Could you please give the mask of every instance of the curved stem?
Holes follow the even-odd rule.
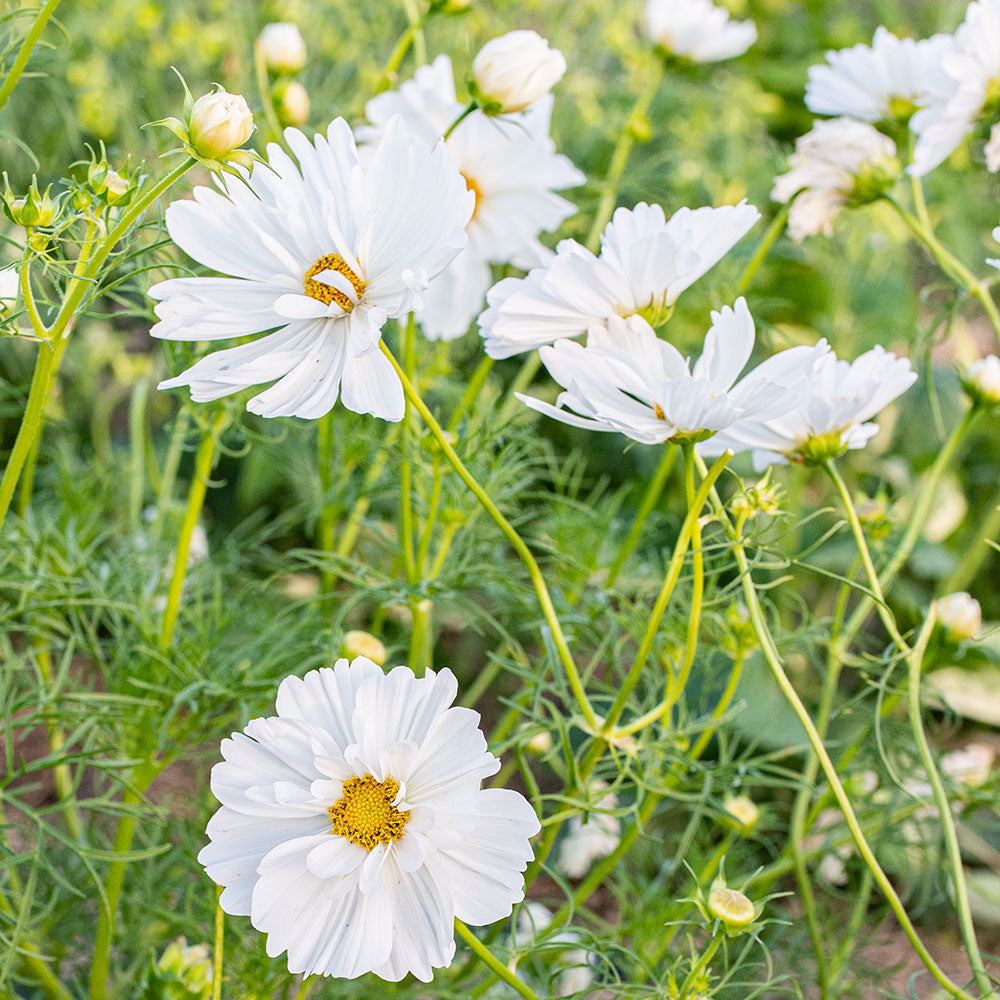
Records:
[[[540,605],[568,681],[588,727],[595,730],[599,721],[588,699],[537,562],[525,543],[471,474],[452,446],[447,435],[422,400],[411,382],[385,343],[381,341],[380,346],[383,353],[394,367],[401,381],[406,395],[425,423],[452,466],[499,528],[525,564],[539,600]]]
[[[602,232],[613,213],[621,181],[633,146],[636,140],[636,127],[645,116],[660,86],[665,70],[663,60],[657,60],[656,70],[645,90],[640,93],[627,119],[613,151],[602,187],[602,193],[585,245],[591,252],[596,252]]]
[[[526,1000],[539,1000],[538,995],[503,964],[497,959],[464,923],[456,918],[455,927],[458,933],[478,958],[492,971]]]
[[[995,996],[984,967],[974,928],[959,844],[950,805],[922,726],[919,687],[923,656],[935,617],[933,607],[929,611],[915,648],[911,649],[899,632],[888,608],[871,558],[861,525],[846,485],[833,463],[829,460],[823,463],[841,498],[872,590],[878,602],[879,612],[888,632],[906,659],[909,682],[908,702],[911,726],[918,753],[932,789],[941,824],[964,945],[977,986],[983,998]]]
[[[33,25],[24,39],[9,73],[0,89],[0,110],[4,107],[13,92],[46,25],[54,13],[61,0],[47,0],[37,16]]]
[[[785,230],[791,206],[791,200],[783,204],[767,229],[753,256],[747,264],[737,284],[737,291],[742,294],[749,288],[750,283],[778,239]]]
[[[442,136],[443,140],[447,140],[463,120],[480,107],[479,102],[473,98],[469,103],[447,127]]]
[[[638,544],[646,521],[659,500],[676,459],[677,451],[674,447],[665,447],[663,455],[654,475],[650,480],[634,521],[626,538],[609,570],[603,586],[607,589],[614,585],[625,563]]]
[[[161,626],[159,643],[162,650],[168,649],[172,641],[176,624],[192,536],[202,510],[214,456],[216,443],[215,438],[224,417],[220,415],[204,433],[196,454],[194,471],[185,516],[181,528],[174,557],[174,564]]]

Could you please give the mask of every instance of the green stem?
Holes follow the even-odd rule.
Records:
[[[171,502],[181,457],[190,422],[190,411],[184,407],[176,416],[169,443],[162,476],[157,494],[157,507],[156,518],[152,527],[152,533],[155,538],[159,538],[161,533],[163,518]]]
[[[407,397],[402,429],[403,437],[403,453],[400,477],[400,539],[404,566],[407,582],[412,588],[417,582],[414,549],[414,523],[412,503],[412,482],[413,438],[414,434],[412,404]],[[408,317],[403,333],[403,356],[408,380],[416,381],[415,340],[415,318],[411,312]]]
[[[785,230],[792,201],[783,204],[766,231],[754,254],[746,266],[737,284],[738,293],[743,294],[748,289],[752,280],[778,239]]]
[[[38,310],[32,289],[30,277],[30,249],[26,249],[19,276],[19,282],[25,309],[31,323],[32,329],[36,337],[46,340],[48,332]]]
[[[656,70],[645,90],[640,93],[627,119],[613,151],[602,188],[602,193],[585,245],[591,252],[596,252],[599,245],[600,235],[613,214],[621,181],[633,146],[637,136],[637,128],[644,118],[660,86],[665,70],[665,65],[662,60],[657,60]]]
[[[89,983],[89,1000],[105,1000],[107,993],[111,946],[113,940],[118,907],[127,861],[126,857],[119,857],[109,863],[105,884],[106,906],[101,906],[95,938],[94,954]],[[131,785],[123,792],[122,805],[128,810],[119,817],[112,848],[116,855],[125,855],[130,851],[135,832],[136,820],[135,808],[140,805],[149,786],[162,769],[163,764],[150,761],[136,768],[131,777]]]
[[[484,356],[469,381],[466,389],[463,393],[461,398],[447,425],[447,430],[451,433],[455,432],[463,416],[478,397],[484,386],[495,361],[488,356]]]
[[[539,600],[543,614],[550,630],[552,638],[572,691],[583,714],[586,725],[593,730],[597,727],[598,719],[588,699],[579,674],[556,614],[549,592],[535,558],[517,532],[471,474],[452,446],[447,435],[422,400],[405,372],[383,341],[379,346],[396,371],[401,381],[406,395],[438,443],[453,468],[497,525],[525,564]]]
[[[223,886],[216,886],[216,906],[212,987],[211,1000],[221,1000],[223,975],[225,913],[221,906],[220,902]]]
[[[129,436],[130,458],[129,503],[129,523],[131,531],[138,532],[141,523],[143,498],[146,474],[145,473],[146,408],[150,385],[148,379],[142,378],[133,387],[129,407]]]
[[[332,409],[319,419],[317,430],[317,459],[321,496],[321,506],[317,523],[317,546],[320,552],[326,555],[332,554],[334,549],[336,517],[336,506],[329,500],[333,485],[333,447],[334,413]],[[321,572],[321,592],[325,595],[332,593],[337,575],[329,568],[324,568]]]
[[[433,632],[432,625],[433,602],[427,598],[415,598],[410,600],[410,606],[412,618],[410,646],[408,664],[418,677],[423,677],[427,668],[432,667]]]
[[[469,103],[449,125],[443,134],[442,138],[446,141],[462,121],[480,107],[479,102],[473,98]]]
[[[216,447],[216,437],[224,417],[220,415],[209,428],[205,430],[195,456],[195,466],[185,515],[179,535],[174,558],[174,564],[161,626],[159,642],[161,651],[168,649],[172,642],[177,619],[192,535],[202,510]]]
[[[275,108],[263,50],[259,42],[254,43],[254,53],[255,79],[262,106],[262,110],[269,134],[268,138],[278,142],[288,153],[289,151]]]
[[[680,994],[681,1000],[686,1000],[698,976],[706,967],[717,951],[725,937],[725,933],[721,928],[714,934],[710,943],[690,970],[681,987]]]
[[[989,503],[984,517],[980,520],[959,561],[942,585],[942,593],[949,593],[966,590],[973,581],[986,557],[996,551],[993,544],[1000,533],[1000,492]]]
[[[427,49],[423,29],[424,18],[419,13],[415,0],[403,0],[403,4],[410,27],[413,32],[414,63],[419,67],[427,64]]]
[[[84,826],[74,800],[73,780],[68,763],[64,761],[53,766],[53,778],[58,798],[65,807],[64,813],[68,832],[77,843],[82,843],[84,834]],[[58,755],[65,745],[65,735],[62,728],[51,709],[45,709],[45,715],[51,754]],[[38,666],[46,692],[52,692],[53,671],[49,650],[44,646],[38,646],[35,653]]]
[[[0,110],[4,107],[14,90],[39,39],[46,25],[59,5],[60,0],[47,0],[37,16],[33,25],[24,39],[9,73],[0,89]]]
[[[526,1000],[540,1000],[537,994],[532,990],[491,953],[486,947],[464,923],[456,918],[455,927],[459,935],[468,945],[472,951],[485,965]]]
[[[651,612],[649,621],[634,660],[604,721],[602,732],[606,734],[611,732],[622,712],[632,691],[637,684],[651,651],[665,611],[680,575],[688,545],[699,530],[698,521],[703,507],[715,482],[733,456],[733,452],[726,450],[716,461],[711,470],[707,472],[697,492],[693,494],[687,514],[670,560],[662,587]],[[664,711],[665,701],[656,710],[658,718]]]
[[[995,996],[984,967],[974,929],[958,839],[952,812],[923,729],[919,693],[919,687],[923,656],[935,618],[933,606],[929,611],[915,647],[911,649],[899,632],[889,611],[870,555],[861,524],[846,485],[833,463],[826,460],[824,467],[840,495],[872,591],[877,601],[880,614],[888,632],[907,660],[909,682],[908,701],[911,726],[918,753],[932,789],[941,824],[964,945],[977,986],[983,998]]]
[[[934,256],[944,272],[980,302],[992,325],[996,336],[1000,340],[1000,313],[987,287],[952,253],[939,240],[931,228],[923,223],[890,197],[885,198],[909,228]]]
[[[627,536],[608,572],[604,585],[604,589],[610,589],[616,581],[625,563],[638,544],[646,521],[658,502],[667,481],[677,455],[677,448],[665,446],[663,455],[654,475],[649,482],[635,519]]]
[[[752,625],[765,658],[779,687],[801,723],[848,826],[860,855],[872,873],[913,948],[937,982],[959,1000],[974,1000],[971,996],[949,978],[931,956],[912,923],[897,893],[873,853],[822,740],[808,712],[786,674],[759,601],[741,538],[734,538],[733,551],[742,580],[742,586]]]

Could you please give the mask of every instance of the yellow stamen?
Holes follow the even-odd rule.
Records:
[[[344,782],[342,798],[328,808],[328,816],[332,826],[332,832],[347,839],[369,851],[381,843],[388,843],[401,838],[409,816],[408,812],[401,812],[392,804],[399,792],[399,783],[390,777],[379,783],[372,774],[366,774],[362,777],[353,777]]]
[[[654,403],[654,415],[658,420],[665,421],[665,416],[664,412],[658,403]]]
[[[349,280],[359,300],[368,284],[357,275],[339,254],[327,254],[317,260],[305,273],[303,280],[303,287],[306,295],[328,305],[335,302],[347,312],[351,311],[355,304],[345,292],[319,281],[314,280],[314,276],[326,270],[336,271]]]

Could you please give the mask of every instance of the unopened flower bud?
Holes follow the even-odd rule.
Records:
[[[515,30],[490,41],[479,51],[473,63],[473,78],[475,87],[487,113],[501,114],[523,111],[537,103],[547,94],[566,71],[566,62],[560,51],[548,47],[548,42],[535,32],[528,30]]]
[[[145,995],[172,1000],[207,1000],[211,994],[213,977],[213,966],[208,946],[204,944],[189,946],[182,936],[170,943],[152,969],[151,981]]]
[[[526,748],[532,753],[538,756],[542,756],[548,752],[551,748],[553,743],[551,734],[546,731],[541,731],[532,736],[525,744]]]
[[[377,638],[369,633],[359,630],[351,630],[345,634],[341,649],[341,654],[351,660],[358,656],[364,656],[380,666],[386,661],[387,653],[384,644]]]
[[[288,80],[280,82],[274,89],[273,96],[276,113],[282,125],[300,126],[306,122],[310,113],[310,99],[306,88],[296,80]]]
[[[266,67],[274,73],[291,74],[301,69],[306,61],[306,46],[297,25],[293,23],[275,23],[266,24],[256,42]]]
[[[194,102],[188,127],[190,145],[200,157],[210,160],[220,160],[247,141],[253,132],[253,116],[244,98],[224,91],[204,95]]]
[[[731,796],[724,801],[723,808],[727,817],[740,834],[746,835],[750,833],[760,818],[760,810],[748,796]]]
[[[945,628],[949,638],[957,642],[972,638],[982,627],[981,605],[966,592],[957,592],[937,599],[935,603],[938,619]]]
[[[56,217],[56,206],[50,196],[50,186],[42,195],[38,190],[37,179],[33,177],[30,189],[25,197],[14,199],[5,198],[5,205],[9,218],[16,224],[24,227],[47,226],[53,223]]]
[[[117,204],[129,190],[129,182],[114,170],[109,170],[106,180],[105,193],[107,200],[109,204]]]
[[[973,400],[987,406],[995,406],[1000,404],[1000,359],[995,355],[990,355],[972,363],[966,371],[963,381],[964,388]]]
[[[722,921],[728,930],[738,930],[744,928],[753,922],[756,917],[756,910],[751,900],[740,891],[722,886],[712,890],[709,894],[707,904],[708,913],[714,918]]]

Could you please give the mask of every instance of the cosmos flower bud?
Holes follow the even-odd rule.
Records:
[[[220,160],[248,140],[253,130],[253,117],[244,97],[223,91],[204,95],[196,100],[192,108],[188,130],[190,144],[199,156],[209,160]]]
[[[1000,404],[1000,359],[995,355],[990,355],[972,363],[966,371],[963,380],[963,384],[966,391],[975,402],[988,406],[994,406]]]
[[[760,810],[748,796],[730,796],[723,802],[724,817],[739,833],[745,835],[751,832],[760,818]]]
[[[33,177],[30,189],[23,198],[15,198],[10,190],[5,172],[4,176],[5,190],[3,197],[4,212],[14,224],[26,227],[47,226],[54,222],[57,214],[57,206],[50,196],[51,185],[43,194],[38,191],[37,178]]]
[[[188,945],[185,938],[181,937],[171,942],[149,972],[143,997],[167,1000],[207,1000],[211,993],[213,977],[213,965],[207,945]]]
[[[488,113],[499,114],[523,111],[540,101],[566,72],[566,63],[562,53],[549,47],[548,42],[532,30],[515,30],[488,42],[477,55],[473,63],[473,80],[484,110]]]
[[[105,189],[105,196],[109,204],[118,204],[124,201],[129,189],[129,181],[114,170],[109,170],[106,178]]]
[[[553,744],[552,737],[550,733],[546,731],[542,731],[535,734],[527,740],[525,747],[532,753],[538,756],[542,756],[550,750]]]
[[[982,627],[981,605],[966,592],[957,592],[938,598],[935,602],[938,618],[950,638],[955,641],[962,641],[972,638]]]
[[[741,892],[727,887],[723,885],[711,890],[708,896],[707,905],[708,912],[712,918],[722,921],[728,931],[740,930],[746,927],[756,919],[756,910],[751,900]]]
[[[379,665],[385,662],[387,654],[384,644],[372,634],[359,630],[351,630],[345,634],[341,649],[341,655],[349,659],[353,659],[358,656],[363,656]]]
[[[306,59],[306,46],[297,25],[293,23],[276,23],[266,25],[257,40],[257,45],[267,69],[279,74],[293,74],[302,68]]]
[[[298,126],[304,124],[309,117],[311,104],[307,90],[302,84],[295,80],[286,80],[281,82],[274,88],[273,99],[276,113],[282,125],[287,126]]]

